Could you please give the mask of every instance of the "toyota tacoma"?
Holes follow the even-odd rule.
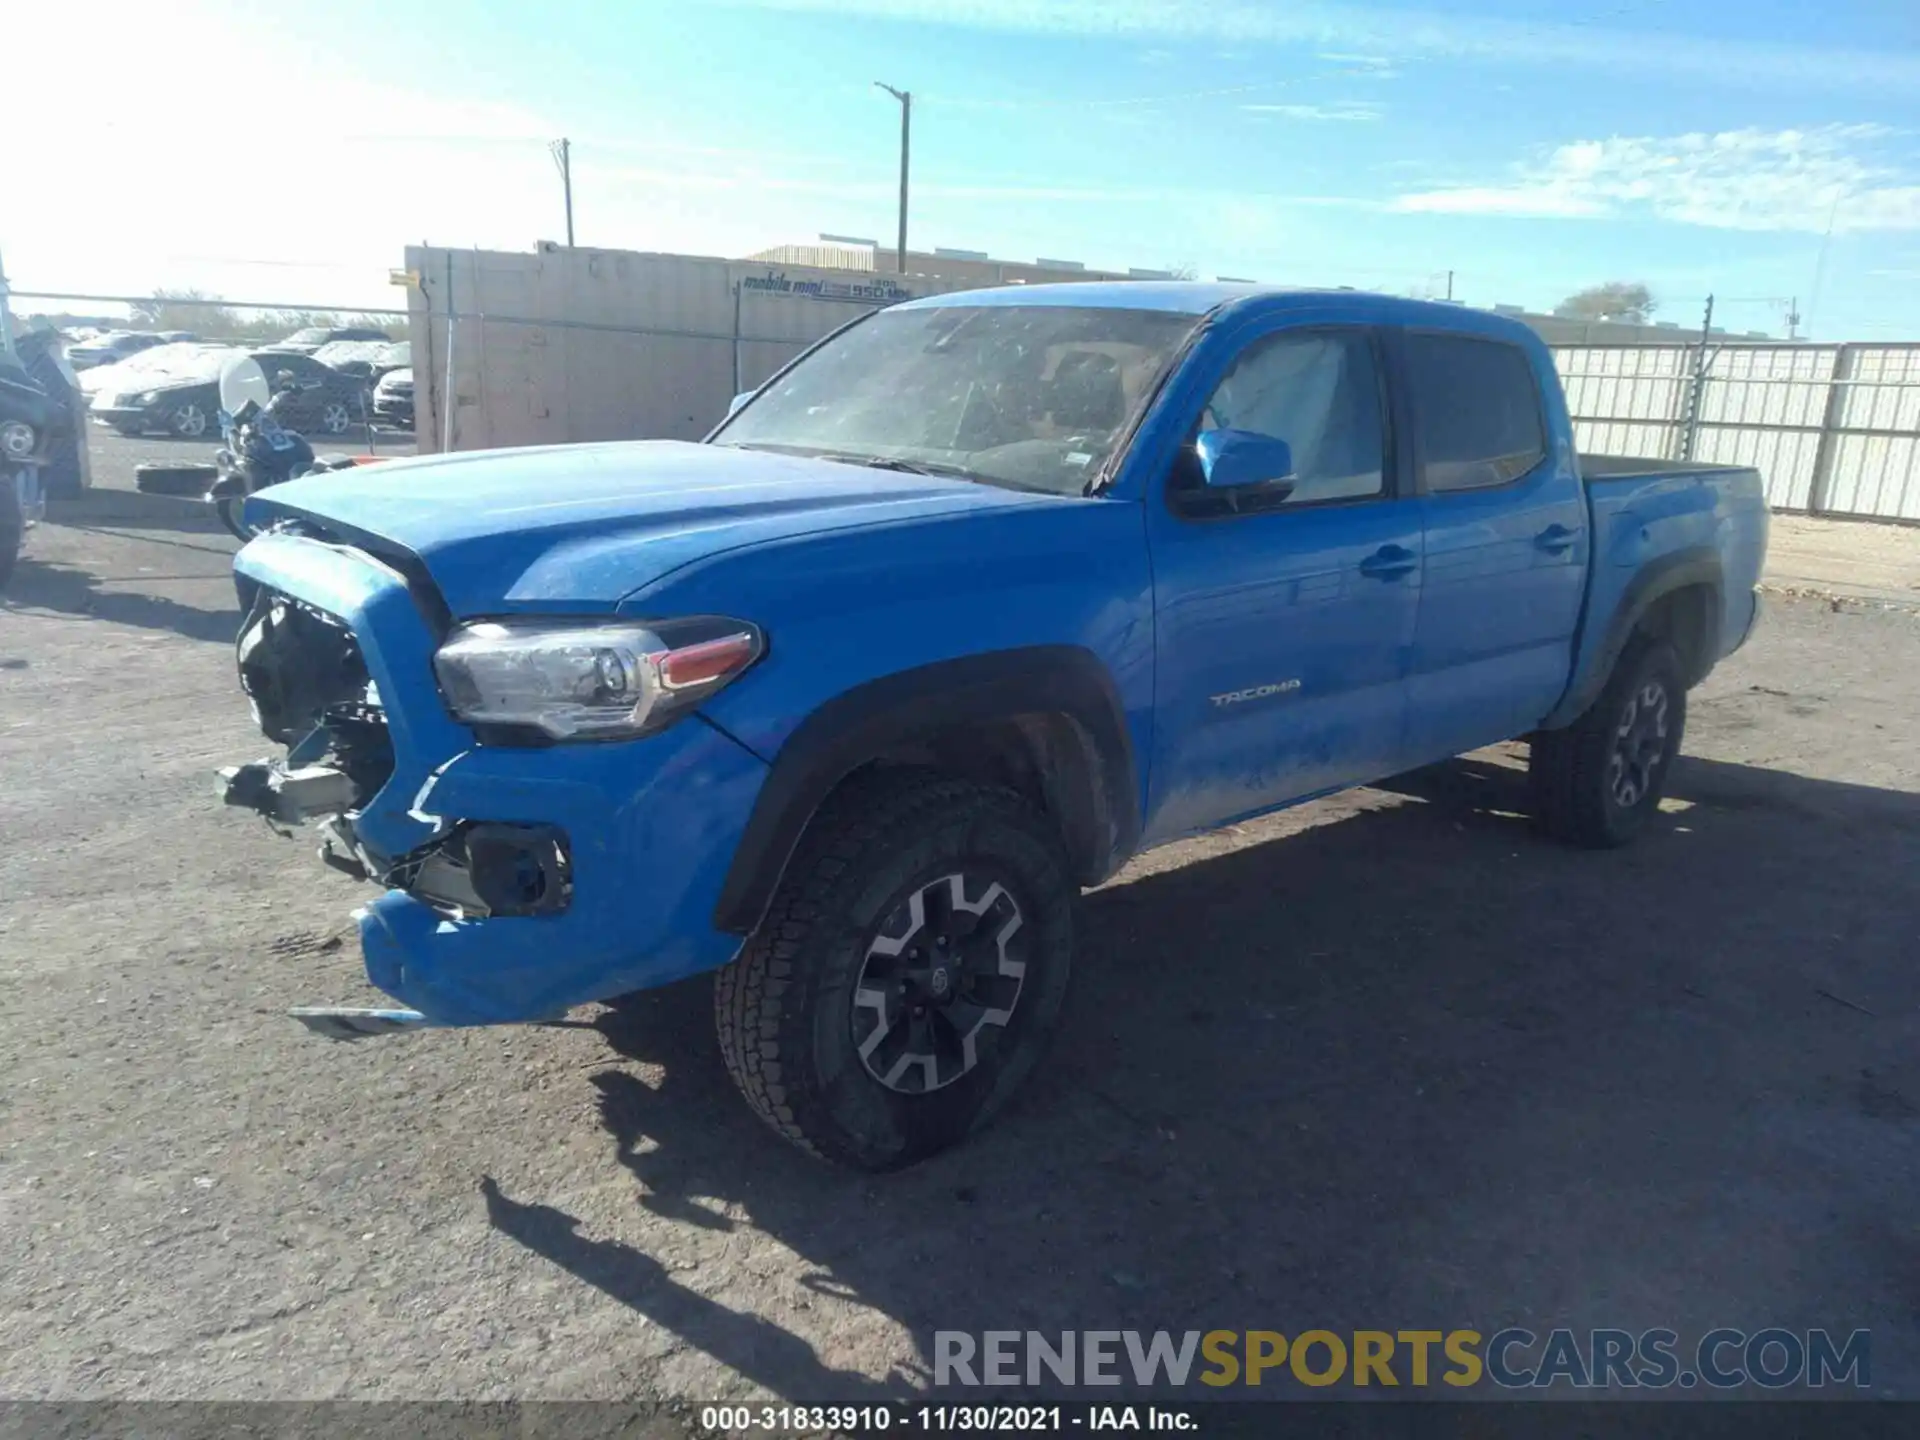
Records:
[[[1074,955],[1077,899],[1145,848],[1515,737],[1527,738],[1540,827],[1577,846],[1618,846],[1648,826],[1683,738],[1688,692],[1752,630],[1769,513],[1752,469],[1579,456],[1548,350],[1520,323],[1457,307],[1362,295],[1171,283],[1087,283],[941,295],[880,310],[820,342],[744,398],[702,443],[652,441],[455,454],[274,485],[246,501],[257,536],[238,555],[240,682],[277,756],[221,772],[227,802],[317,831],[324,861],[384,890],[358,916],[367,975],[395,1006],[295,1011],[331,1036],[556,1019],[571,1007],[714,970],[719,1046],[747,1101],[773,1129],[822,1158],[875,1170],[908,1163],[963,1138],[1018,1090],[1057,1025]]]

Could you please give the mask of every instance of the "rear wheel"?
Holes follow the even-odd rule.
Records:
[[[1657,811],[1670,768],[1681,747],[1686,715],[1686,693],[1677,652],[1666,643],[1644,638],[1634,641],[1622,655],[1601,695],[1571,727],[1533,736],[1530,763],[1537,820],[1555,838],[1595,849],[1622,845],[1637,837]]]
[[[905,1166],[957,1143],[1004,1105],[1039,1060],[1058,1020],[1068,981],[1077,891],[1053,827],[1009,790],[917,772],[900,772],[856,782],[830,800],[802,843],[758,931],[716,981],[716,1013],[722,1056],[753,1109],[775,1130],[816,1156],[869,1171]]]
[[[318,417],[318,428],[325,434],[333,436],[344,434],[352,426],[352,410],[343,399],[325,402]]]

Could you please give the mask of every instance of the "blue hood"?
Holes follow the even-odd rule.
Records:
[[[649,441],[476,452],[382,463],[318,475],[267,488],[247,503],[250,520],[307,517],[350,540],[400,547],[423,560],[456,617],[524,610],[603,609],[689,563],[744,546],[851,527],[1062,502],[1057,498],[833,462],[673,441]]]

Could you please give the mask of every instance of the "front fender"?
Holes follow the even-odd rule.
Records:
[[[1132,852],[1141,834],[1137,774],[1124,711],[1112,680],[1095,655],[1076,646],[1052,645],[991,652],[922,666],[868,682],[828,701],[810,714],[783,745],[762,788],[714,910],[715,929],[744,935],[757,926],[807,825],[831,791],[858,768],[895,748],[938,732],[1030,717],[1065,717],[1042,741],[1049,793],[1082,884],[1098,883]]]

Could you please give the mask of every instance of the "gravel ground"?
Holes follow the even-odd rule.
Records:
[[[0,1396],[188,1398],[866,1398],[926,1384],[935,1328],[1406,1328],[1870,1327],[1876,1391],[1920,1393],[1920,1254],[1911,1204],[1920,1170],[1916,857],[1920,859],[1920,616],[1778,600],[1758,638],[1695,694],[1688,750],[1659,831],[1626,853],[1578,854],[1536,840],[1521,820],[1516,752],[1505,748],[1148,855],[1087,901],[1075,993],[1061,1040],[1022,1104],[963,1150],[884,1180],[826,1170],[764,1132],[725,1080],[700,982],[580,1013],[581,1029],[476,1031],[332,1046],[280,1017],[289,1004],[366,1000],[347,912],[369,894],[212,798],[212,768],[265,752],[232,680],[229,542],[185,506],[135,520],[103,500],[36,532],[0,624]],[[103,484],[133,455],[103,445]]]

